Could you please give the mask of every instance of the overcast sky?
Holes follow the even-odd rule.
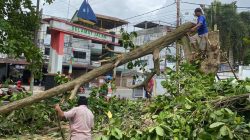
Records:
[[[111,16],[117,17],[123,19],[124,19],[143,13],[159,8],[163,6],[169,5],[175,2],[175,0],[88,0],[93,9],[95,13]],[[71,18],[75,11],[79,9],[81,4],[83,0],[55,0],[55,2],[50,5],[46,4],[41,6],[43,9],[44,14],[49,15],[61,17]],[[159,20],[163,22],[175,24],[176,18],[176,4],[173,5],[158,11],[142,16],[128,20],[132,25],[140,22],[146,20],[155,21]],[[199,5],[193,5],[189,4],[181,3],[181,12],[183,16],[183,20],[190,20],[194,17],[192,16],[194,9]],[[200,3],[205,4],[210,4],[212,0],[182,0],[182,2]],[[237,0],[237,6],[246,6],[250,7],[250,0]],[[226,3],[230,3],[236,0],[220,0],[221,2]],[[33,0],[35,5],[37,0]],[[247,9],[240,9],[241,11]]]

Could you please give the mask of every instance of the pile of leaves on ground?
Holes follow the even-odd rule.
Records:
[[[167,75],[161,85],[166,89],[168,94],[155,97],[151,100],[140,99],[136,100],[120,99],[114,97],[108,101],[102,96],[99,96],[103,89],[101,88],[94,88],[89,99],[89,107],[93,112],[95,116],[95,126],[94,131],[95,139],[110,140],[161,140],[183,140],[187,139],[202,140],[224,140],[233,139],[246,140],[250,139],[250,101],[246,98],[239,99],[220,104],[220,101],[227,97],[231,97],[248,93],[249,81],[238,81],[231,79],[215,82],[215,75],[206,75],[198,71],[196,66],[184,62],[179,73],[177,73],[171,69],[167,69],[164,75]],[[53,128],[57,126],[53,106],[54,104],[59,102],[60,97],[56,97],[13,112],[5,116],[0,116],[0,135],[4,136],[8,134],[13,135],[28,133],[40,133],[40,131],[49,127]],[[65,103],[63,106],[65,111],[75,105],[74,103]],[[63,77],[59,77],[60,84],[68,81]],[[23,98],[18,95],[17,98]]]
[[[58,103],[63,99],[66,99],[69,95],[69,93],[65,93],[61,95],[60,96],[51,98],[29,106],[18,110],[12,111],[10,114],[0,115],[0,137],[6,137],[19,135],[34,134],[41,134],[45,132],[51,128],[58,127],[57,118],[56,113],[54,109],[54,105]],[[7,96],[1,98],[0,101],[0,105],[5,103],[2,103],[7,100],[10,102],[16,101],[32,95],[31,93],[27,92],[16,92],[18,93],[14,93],[11,95],[5,95]],[[76,104],[75,100],[71,101],[67,100],[65,103],[61,104],[61,106],[63,110],[67,110],[71,108]],[[67,76],[63,75],[59,75],[55,77],[55,79],[58,84],[62,84],[67,82],[70,80]]]

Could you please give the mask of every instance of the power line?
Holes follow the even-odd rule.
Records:
[[[165,19],[169,19],[176,18],[176,10],[173,10],[169,11],[165,11],[160,13],[154,14],[151,13],[149,16],[145,17],[146,15],[136,18],[137,19],[132,21],[133,23],[136,22],[146,20],[147,20],[149,17],[151,21],[152,17],[154,18],[152,19],[158,19],[156,18],[160,19],[165,18]],[[190,10],[194,10],[192,9],[182,9],[180,10],[182,14],[180,15],[185,15],[182,13],[186,12],[189,12]],[[168,13],[173,13],[174,11],[174,14],[170,14]]]
[[[172,14],[170,15],[165,15],[161,14],[159,15],[154,15],[146,17],[140,18],[137,19],[132,21],[133,22],[139,22],[147,20],[158,19],[164,19],[162,18],[167,19],[172,19],[176,17],[177,16]]]
[[[236,8],[243,9],[250,9],[250,7],[238,7]]]
[[[156,11],[158,11],[162,9],[166,8],[175,4],[177,2],[175,2],[169,5],[164,6],[160,8],[155,9],[151,11],[147,12],[134,16],[124,19],[125,20],[131,19],[142,16],[147,14],[152,13]]]
[[[156,18],[159,16],[164,15],[166,15],[166,13],[159,13],[155,14],[151,14],[139,17],[135,18],[131,20],[128,20],[134,22],[140,20],[151,18],[153,17]],[[169,16],[173,16],[173,14],[169,14]]]
[[[182,1],[181,3],[189,4],[194,5],[198,5],[201,6],[199,5],[212,6],[216,6],[216,5],[202,4],[195,3]],[[250,9],[250,7],[240,7],[242,6],[238,7],[238,6],[235,8],[242,9]]]
[[[202,5],[211,6],[206,4],[201,4],[189,2],[182,1],[181,3],[189,4],[194,5],[200,5],[198,6]]]

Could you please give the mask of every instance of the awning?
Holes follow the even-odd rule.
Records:
[[[4,64],[2,63],[13,64],[26,65],[30,64],[24,59],[16,59],[4,58],[0,58],[0,63]]]

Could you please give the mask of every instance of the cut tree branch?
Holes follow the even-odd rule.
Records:
[[[109,53],[110,52],[106,52],[106,53],[98,57],[100,59],[104,59]]]
[[[81,85],[79,84],[77,85],[75,85],[74,89],[73,89],[69,98],[69,100],[71,100],[75,98],[77,92]]]
[[[113,50],[106,46],[108,45],[105,45],[105,46],[105,50],[106,50],[113,53],[120,54],[125,54],[122,52],[118,52]]]
[[[153,56],[154,66],[155,71],[158,76],[160,75],[160,51],[157,47],[153,52]]]
[[[100,67],[96,68],[89,72],[79,77],[74,80],[64,84],[58,86],[38,94],[35,94],[29,97],[16,101],[10,103],[6,105],[0,107],[0,114],[3,114],[8,113],[14,110],[19,109],[32,104],[38,102],[42,100],[47,99],[73,89],[77,84],[81,85],[91,81],[91,80],[113,70],[115,65],[114,65],[118,58],[117,56],[117,58],[105,64]],[[140,58],[149,54],[152,54],[154,50],[158,48],[160,50],[161,50],[166,47],[165,46],[169,45],[182,37],[193,27],[192,23],[188,22],[188,23],[183,24],[176,29],[164,36],[160,38],[135,49],[132,51],[124,54],[118,66],[125,64],[130,61]]]
[[[216,107],[221,107],[225,106],[230,105],[234,102],[242,99],[248,99],[250,103],[250,93],[247,94],[237,95],[233,96],[225,97],[224,98],[211,101],[212,104]]]
[[[117,66],[118,66],[120,62],[122,57],[124,56],[121,55],[117,57],[119,57],[119,59],[115,62],[113,72],[113,78],[115,81],[116,77],[116,72]]]
[[[147,86],[149,82],[156,73],[154,70],[153,72],[149,73],[149,74],[146,78],[142,83],[135,85],[127,87],[133,89],[135,88],[146,87]]]

